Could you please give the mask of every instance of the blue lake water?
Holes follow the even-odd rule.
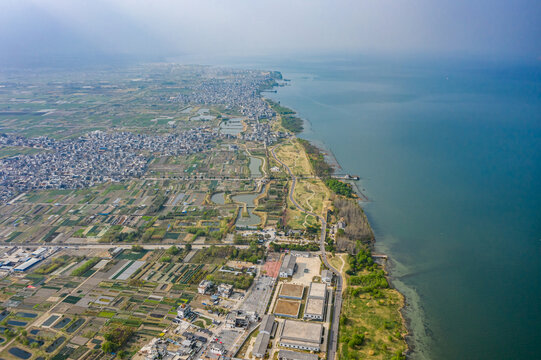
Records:
[[[363,205],[377,236],[377,249],[392,256],[391,270],[394,284],[406,295],[408,304],[406,315],[414,332],[411,342],[416,348],[413,358],[450,359],[512,359],[541,358],[539,339],[541,329],[541,66],[457,61],[370,60],[312,61],[283,61],[259,63],[255,66],[282,71],[285,78],[291,79],[290,86],[279,88],[277,94],[265,94],[294,109],[308,122],[306,131],[301,135],[331,150],[345,172],[362,176],[358,185],[372,201]]]
[[[251,193],[245,194],[235,195],[231,197],[233,201],[240,203],[246,203],[247,216],[243,216],[243,207],[241,207],[238,214],[237,219],[235,224],[242,227],[245,226],[253,226],[258,225],[261,221],[260,217],[253,213],[254,206],[255,206],[254,202],[255,198],[260,194],[257,193]]]

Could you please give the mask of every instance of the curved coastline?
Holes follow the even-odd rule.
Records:
[[[399,312],[400,317],[407,331],[405,338],[407,349],[406,356],[418,359],[428,359],[429,357],[425,352],[427,348],[423,341],[419,337],[420,333],[425,333],[424,338],[428,338],[425,331],[426,327],[419,296],[415,289],[409,287],[402,282],[396,274],[397,270],[400,266],[391,256],[384,264],[384,266],[390,286],[398,292],[402,298],[402,305]],[[325,160],[328,162],[336,169],[344,171],[345,170],[328,144],[320,140],[314,138],[309,134],[315,134],[309,120],[297,114],[303,121],[303,131],[295,135],[300,138],[310,142],[325,152]],[[350,181],[358,198],[359,205],[364,209],[363,205],[372,201],[368,195],[359,188],[359,184]],[[377,242],[378,235],[374,233],[375,239],[373,249],[380,248],[380,253],[388,254]],[[365,213],[373,230],[373,222],[365,211]],[[296,108],[289,104],[283,104],[294,110]]]
[[[539,207],[540,193],[532,180],[538,178],[539,128],[538,98],[531,96],[537,92],[530,76],[539,70],[512,63],[497,69],[488,65],[483,73],[469,61],[443,64],[457,79],[453,86],[441,79],[441,62],[428,62],[421,67],[418,59],[398,65],[386,60],[379,62],[359,60],[348,62],[322,59],[318,62],[300,61],[296,63],[264,64],[283,68],[285,77],[292,79],[291,85],[279,88],[278,94],[265,94],[272,99],[297,110],[297,117],[305,119],[306,129],[300,136],[331,149],[345,170],[363,177],[357,185],[374,201],[362,204],[376,236],[376,250],[390,255],[388,266],[393,285],[407,297],[404,312],[410,330],[411,358],[457,359],[461,357],[534,358],[539,349],[535,335],[541,327],[539,307],[535,301],[541,293],[538,275],[541,264],[538,257],[525,256],[539,251]],[[501,91],[511,84],[520,84],[509,93]],[[500,80],[501,73],[511,74],[515,75]]]
[[[392,288],[398,291],[402,298],[402,305],[400,309],[400,316],[407,331],[405,338],[407,346],[407,357],[414,355],[416,358],[423,359],[429,358],[424,353],[422,343],[419,342],[417,336],[418,332],[424,330],[425,326],[419,296],[415,290],[403,284],[395,274],[397,263],[392,257],[388,257],[383,265],[390,284]],[[304,130],[296,136],[308,141],[320,148],[326,153],[326,160],[338,169],[344,170],[334,153],[327,144],[321,141],[316,141],[312,138],[305,135],[310,134]],[[350,181],[357,196],[359,205],[364,209],[363,205],[372,201],[367,194],[360,189],[358,183]],[[373,251],[379,246],[377,240],[378,236],[374,232],[374,238]],[[373,220],[365,213],[368,219],[369,223],[373,230]],[[310,124],[309,120],[301,117],[304,125]],[[388,255],[386,250],[380,248],[379,252]],[[309,126],[310,131],[313,133],[312,127]]]

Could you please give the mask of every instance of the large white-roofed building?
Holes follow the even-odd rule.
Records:
[[[304,350],[315,351],[321,351],[321,346],[324,326],[320,323],[308,322],[289,320],[285,320],[280,331],[279,345],[285,347]]]

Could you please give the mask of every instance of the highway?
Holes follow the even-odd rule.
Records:
[[[293,196],[297,178],[295,176],[289,167],[278,158],[275,153],[275,149],[278,145],[270,149],[273,158],[284,167],[291,177],[292,183],[288,196],[290,200],[296,208],[305,213],[314,216],[320,220],[321,222],[320,248],[324,264],[335,274],[336,280],[335,294],[333,308],[333,313],[332,322],[330,327],[328,339],[327,360],[335,360],[338,341],[339,321],[342,303],[342,297],[343,281],[341,273],[331,265],[328,261],[325,248],[326,230],[327,223],[325,218],[322,216],[306,210],[299,205],[295,200]]]

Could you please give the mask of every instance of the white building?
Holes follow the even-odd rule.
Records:
[[[177,316],[182,319],[188,317],[192,312],[190,305],[186,304],[182,304],[178,306],[177,311]]]
[[[206,280],[202,280],[199,285],[198,288],[198,293],[200,294],[204,294],[212,287],[213,283],[210,281]]]
[[[316,283],[312,282],[310,286],[307,299],[303,318],[306,320],[316,320],[323,321],[325,316],[325,308],[327,297],[327,285],[324,283]]]
[[[324,283],[328,284],[332,283],[333,275],[332,271],[328,270],[324,269],[326,270],[322,270],[321,275],[321,279]]]
[[[217,293],[218,291],[218,296],[226,298],[228,298],[231,296],[233,289],[233,285],[229,284],[221,284],[218,286]]]
[[[283,278],[292,277],[296,269],[296,257],[289,254],[285,256],[280,269],[279,276]]]
[[[226,349],[224,345],[220,342],[216,341],[214,341],[210,343],[208,349],[211,354],[219,355],[223,355],[226,353]]]
[[[307,322],[291,320],[284,320],[280,333],[279,345],[285,347],[304,350],[315,351],[320,351],[324,329],[322,323]]]

